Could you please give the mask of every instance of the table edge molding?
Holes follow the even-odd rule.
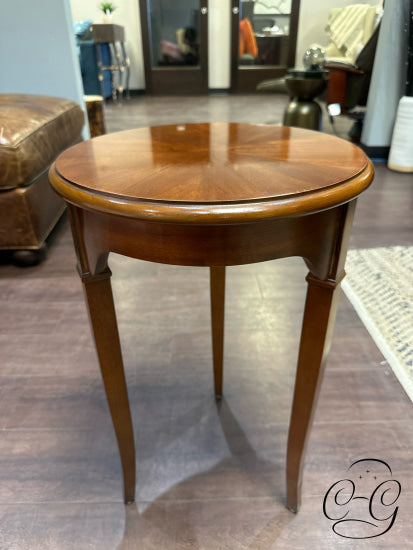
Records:
[[[371,160],[366,157],[366,164],[363,170],[349,179],[327,188],[308,193],[283,197],[226,203],[222,202],[214,203],[187,203],[130,199],[112,195],[105,195],[86,190],[67,180],[57,170],[54,162],[49,171],[49,180],[54,190],[68,202],[83,209],[148,221],[168,223],[203,225],[249,223],[273,218],[301,216],[314,213],[343,204],[355,198],[369,186],[374,176],[374,169]]]

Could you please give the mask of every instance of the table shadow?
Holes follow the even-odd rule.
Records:
[[[217,412],[224,436],[231,455],[208,470],[187,478],[178,484],[185,494],[190,496],[183,501],[177,501],[172,494],[176,486],[165,492],[148,505],[141,514],[136,503],[125,507],[125,523],[124,536],[117,550],[131,550],[137,548],[148,549],[166,547],[178,550],[192,548],[196,549],[207,548],[203,541],[210,536],[214,528],[213,515],[211,521],[207,520],[200,525],[199,519],[196,525],[190,509],[212,503],[214,499],[201,500],[197,497],[190,498],[191,488],[203,476],[212,476],[217,468],[221,471],[233,461],[237,461],[239,467],[251,472],[251,462],[254,462],[253,470],[269,469],[270,465],[268,461],[258,456],[229,406],[225,398],[216,403]],[[284,529],[295,516],[285,508],[285,482],[281,483],[274,479],[273,504],[280,505],[280,511],[266,521],[265,525],[257,530],[247,543],[250,550],[270,550]],[[219,503],[219,513],[225,514],[225,498]],[[257,483],[262,484],[265,480],[259,479]],[[248,531],[252,530],[253,518]],[[232,504],[228,504],[228,514]],[[217,541],[221,535],[216,534]],[[233,525],[232,530],[238,531]],[[203,531],[201,538],[199,531]],[[255,501],[252,497],[251,504]]]

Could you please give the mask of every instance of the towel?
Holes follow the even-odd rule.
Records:
[[[333,8],[330,13],[326,31],[332,41],[340,52],[346,57],[349,62],[354,63],[359,52],[365,44],[365,20],[371,6],[363,4],[355,4],[340,8]]]

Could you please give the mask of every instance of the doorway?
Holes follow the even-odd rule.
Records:
[[[139,0],[141,15],[141,21],[146,87],[147,92],[156,95],[187,94],[208,94],[208,0]]]
[[[284,76],[289,68],[294,66],[295,58],[300,0],[232,0],[231,31],[231,91],[238,92],[248,92],[255,91],[257,84],[266,79],[277,78]]]

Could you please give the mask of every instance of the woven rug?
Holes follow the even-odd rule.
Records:
[[[343,282],[343,289],[364,324],[410,398],[413,402],[413,247],[400,246],[382,248],[350,250],[347,257],[346,266],[347,275]]]

